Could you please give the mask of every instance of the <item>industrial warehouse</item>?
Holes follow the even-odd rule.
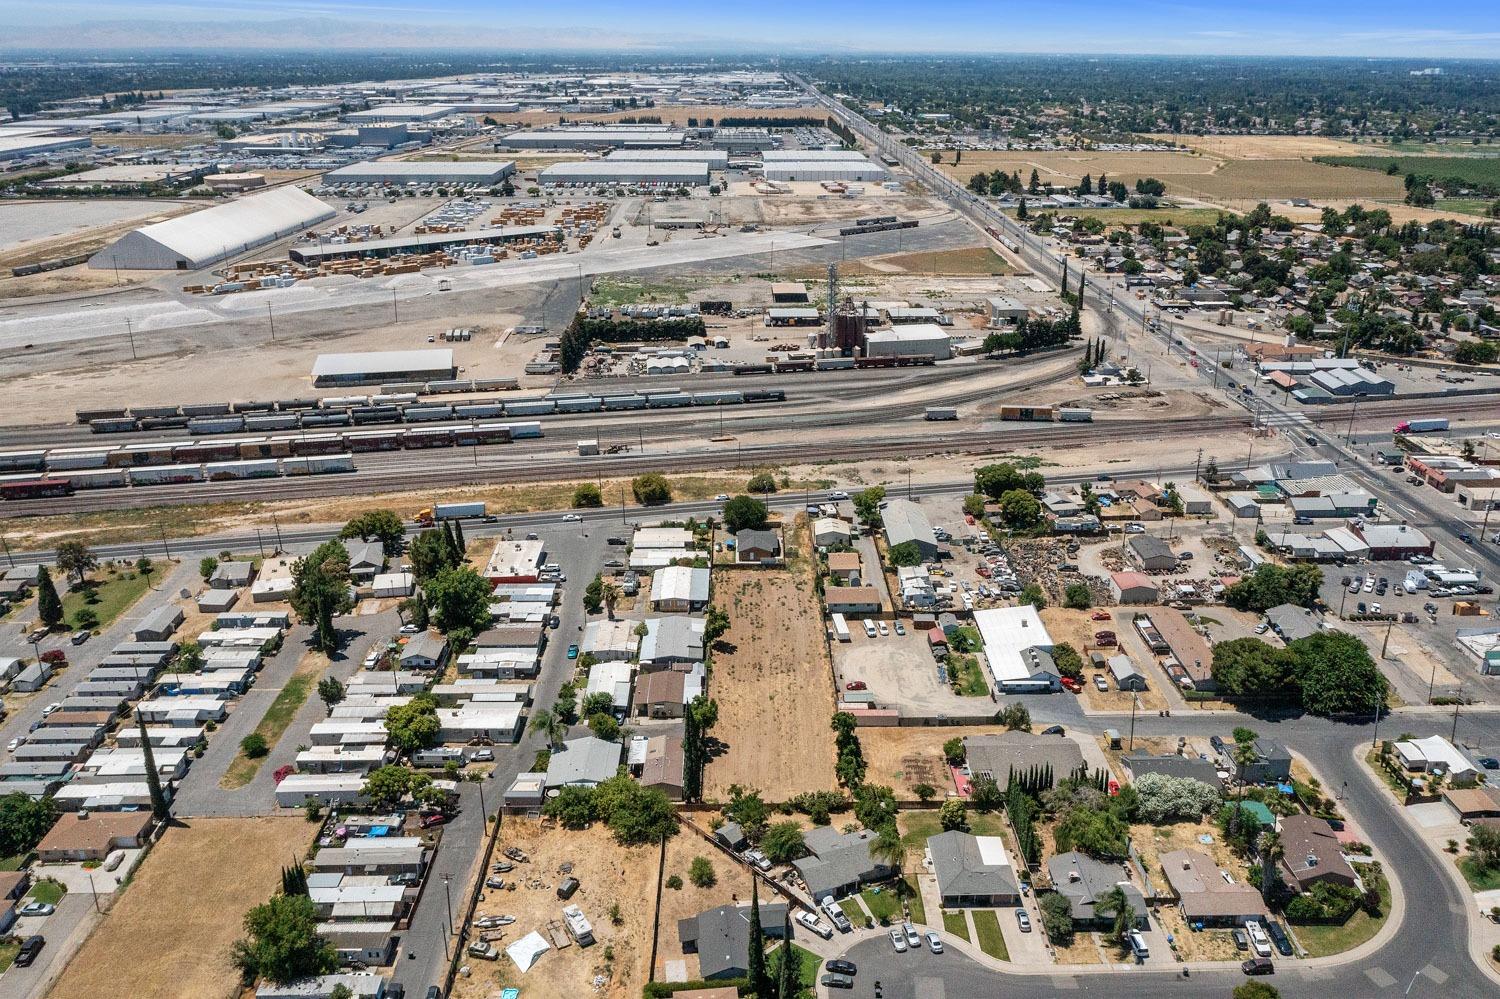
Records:
[[[621,149],[610,152],[608,162],[663,162],[704,163],[712,170],[726,170],[729,164],[729,152],[721,149],[691,149],[671,150]]]
[[[301,231],[337,215],[333,208],[297,187],[287,186],[187,215],[135,229],[89,259],[90,268],[186,270],[199,269]]]
[[[365,257],[380,258],[412,253],[423,253],[470,245],[500,245],[514,241],[544,238],[558,234],[560,230],[555,226],[518,226],[442,233],[414,233],[378,239],[343,243],[312,243],[290,247],[289,256],[293,262],[312,265],[325,261]]]
[[[765,161],[764,176],[766,180],[781,182],[810,181],[840,181],[881,182],[888,178],[888,171],[863,157],[843,159],[810,159],[801,157],[794,159],[778,159]]]
[[[515,164],[511,161],[411,162],[405,161],[377,161],[351,164],[328,173],[325,181],[330,184],[460,184],[493,185],[515,173]]]
[[[543,169],[538,176],[539,182],[548,185],[627,184],[670,186],[703,186],[709,184],[709,166],[705,163],[615,161],[611,159],[558,163]]]
[[[361,385],[407,380],[452,379],[456,371],[451,348],[327,354],[319,354],[311,371],[315,386]]]
[[[682,130],[658,125],[616,125],[607,127],[582,127],[523,130],[504,135],[497,143],[497,148],[565,149],[646,148],[654,147],[667,148],[682,147],[687,134]]]

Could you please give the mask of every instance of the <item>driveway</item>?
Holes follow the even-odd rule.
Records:
[[[33,965],[23,968],[13,966],[0,976],[0,994],[10,999],[41,999],[100,918],[96,911],[92,895],[68,893],[60,900],[55,913],[47,917],[28,917],[19,919],[9,932],[22,938],[39,933],[45,937],[46,943]]]

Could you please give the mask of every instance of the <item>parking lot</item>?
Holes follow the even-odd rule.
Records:
[[[990,712],[994,708],[989,698],[959,696],[946,681],[939,679],[939,666],[929,649],[926,633],[911,628],[909,621],[901,623],[906,635],[898,635],[890,624],[884,622],[888,634],[870,639],[858,621],[850,621],[850,642],[834,644],[833,652],[836,674],[841,690],[847,690],[850,683],[864,683],[879,705],[898,708],[903,715],[920,716],[958,715]]]

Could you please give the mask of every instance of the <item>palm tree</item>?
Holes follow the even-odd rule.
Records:
[[[1284,856],[1284,849],[1278,833],[1268,829],[1260,834],[1257,844],[1261,863],[1261,890],[1263,897],[1268,903],[1275,878],[1276,863]]]
[[[872,860],[891,869],[895,880],[900,884],[905,858],[905,846],[893,822],[880,829],[876,837],[870,844],[868,852]]]
[[[613,582],[604,583],[601,595],[608,619],[613,621],[615,608],[622,594],[621,588]]]
[[[560,744],[567,730],[567,725],[559,714],[552,709],[542,708],[532,714],[529,725],[530,731],[543,733],[546,737],[550,747],[554,748]]]
[[[1113,915],[1113,935],[1116,941],[1124,940],[1125,935],[1134,925],[1138,915],[1126,896],[1122,885],[1117,884],[1098,898],[1095,903],[1095,913],[1104,916]]]

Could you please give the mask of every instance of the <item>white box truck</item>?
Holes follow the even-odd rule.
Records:
[[[835,637],[840,642],[846,643],[851,641],[851,636],[845,617],[840,613],[833,613],[831,616],[832,626]]]

